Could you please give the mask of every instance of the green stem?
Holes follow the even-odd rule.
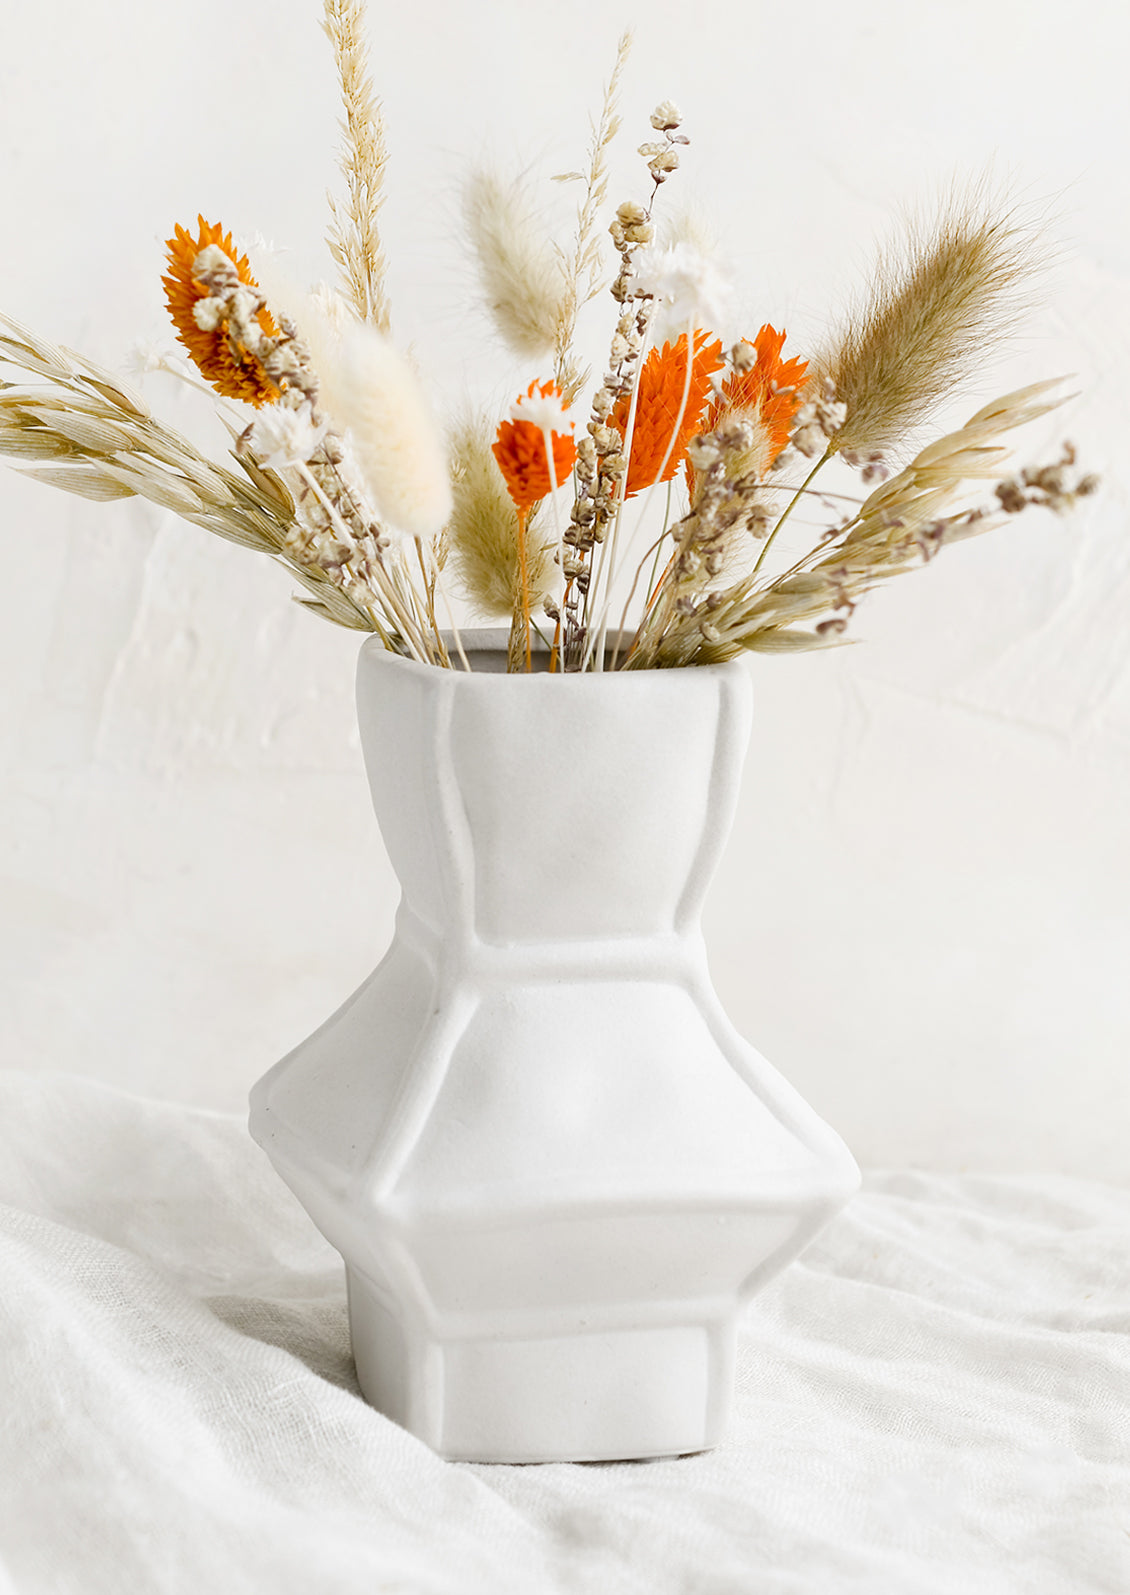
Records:
[[[778,534],[796,505],[818,472],[834,454],[834,447],[830,442],[824,453],[811,470],[800,487],[796,490],[764,544],[751,573],[751,577],[757,574]]]

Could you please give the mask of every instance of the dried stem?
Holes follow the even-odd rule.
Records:
[[[555,336],[555,381],[568,405],[584,383],[584,375],[572,352],[579,309],[599,292],[602,273],[602,258],[599,241],[600,214],[607,198],[607,153],[622,124],[618,111],[621,81],[632,49],[632,33],[627,29],[619,38],[612,72],[605,88],[600,116],[593,131],[589,147],[589,166],[586,174],[564,174],[563,180],[580,176],[586,184],[585,196],[578,209],[572,251],[564,265],[565,290],[560,303]]]

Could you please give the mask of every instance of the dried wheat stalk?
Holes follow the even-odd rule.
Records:
[[[559,303],[555,332],[555,380],[567,404],[571,402],[587,378],[571,350],[579,311],[600,290],[603,268],[599,239],[601,214],[607,198],[608,174],[608,152],[622,124],[618,110],[621,81],[631,52],[632,34],[628,29],[619,37],[613,68],[603,96],[601,112],[590,139],[588,172],[559,174],[557,181],[581,180],[586,184],[584,198],[579,206],[571,254],[562,260],[565,287]]]
[[[381,104],[374,94],[368,67],[368,51],[364,40],[365,12],[363,0],[325,0],[323,27],[332,45],[340,84],[344,113],[343,142],[339,166],[346,181],[348,200],[344,216],[332,195],[327,195],[332,219],[327,242],[341,273],[347,297],[359,319],[386,333],[389,329],[390,313],[386,289],[387,267],[377,220],[383,199],[384,170],[388,157]]]

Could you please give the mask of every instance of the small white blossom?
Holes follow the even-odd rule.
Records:
[[[813,459],[823,454],[827,444],[827,435],[817,423],[813,422],[795,430],[792,439],[792,446],[808,459]]]
[[[145,375],[155,372],[168,370],[173,363],[167,348],[154,339],[137,340],[130,349],[127,361],[128,368],[134,375]]]
[[[677,150],[671,149],[666,149],[655,155],[649,162],[649,169],[653,175],[667,174],[679,168],[680,160]]]
[[[706,470],[721,457],[722,451],[718,443],[710,434],[693,437],[687,447],[687,456],[696,471]]]
[[[217,297],[206,297],[198,300],[193,307],[193,318],[197,326],[204,331],[216,331],[227,315],[225,301]]]
[[[648,248],[636,256],[634,286],[640,293],[651,296],[664,307],[671,322],[684,328],[691,321],[700,326],[714,327],[722,320],[731,285],[710,259],[683,241],[667,248]]]
[[[551,393],[543,396],[536,393],[521,395],[511,407],[509,414],[510,420],[519,420],[531,423],[542,430],[561,435],[572,430],[573,423],[567,416],[559,395]]]
[[[250,432],[249,444],[257,459],[265,466],[272,469],[306,463],[313,455],[322,441],[327,427],[323,424],[314,426],[307,406],[296,409],[274,404],[264,409],[255,420]]]
[[[680,125],[683,119],[682,113],[676,105],[670,100],[663,100],[651,114],[650,120],[652,127],[660,131],[672,130]]]

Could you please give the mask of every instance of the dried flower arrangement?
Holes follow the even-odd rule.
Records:
[[[324,28],[332,44],[345,107],[342,165],[348,203],[332,207],[329,243],[343,286],[289,301],[261,290],[229,234],[200,218],[196,233],[179,226],[168,243],[167,303],[181,342],[215,395],[256,409],[254,420],[223,404],[235,468],[206,459],[113,376],[0,317],[0,361],[23,372],[23,381],[0,382],[0,452],[39,463],[25,473],[95,501],[139,495],[223,537],[281,560],[306,590],[300,601],[328,621],[377,634],[388,649],[438,667],[469,667],[445,592],[449,572],[479,613],[510,617],[509,669],[540,667],[564,672],[687,666],[723,661],[744,651],[784,652],[839,643],[857,600],[873,586],[1037,503],[1061,513],[1097,486],[1094,476],[1075,477],[1070,445],[1056,463],[1010,474],[1000,436],[1062,403],[1043,381],[992,402],[894,471],[891,457],[1005,325],[1036,252],[1030,231],[983,195],[951,201],[931,228],[912,229],[899,256],[881,259],[870,294],[810,359],[783,358],[785,334],[769,325],[726,346],[716,334],[726,286],[714,265],[685,239],[659,244],[652,208],[688,142],[677,107],[665,101],[651,115],[652,138],[640,147],[651,189],[617,208],[609,229],[619,262],[610,290],[617,312],[606,371],[582,411],[587,376],[574,349],[579,310],[603,290],[602,221],[628,36],[622,37],[583,171],[563,175],[584,187],[570,247],[555,247],[539,233],[527,187],[480,171],[467,185],[464,210],[487,307],[507,349],[530,364],[552,361],[552,376],[536,373],[505,418],[479,415],[440,435],[414,369],[390,341],[385,262],[378,225],[387,150],[363,41],[364,0],[325,0]],[[858,472],[864,492],[804,550],[766,567],[799,501],[832,502],[813,480],[836,457]],[[665,484],[665,512],[644,553],[637,550],[650,499]],[[988,503],[968,501],[977,484],[992,484]],[[644,495],[630,531],[626,508]]]

